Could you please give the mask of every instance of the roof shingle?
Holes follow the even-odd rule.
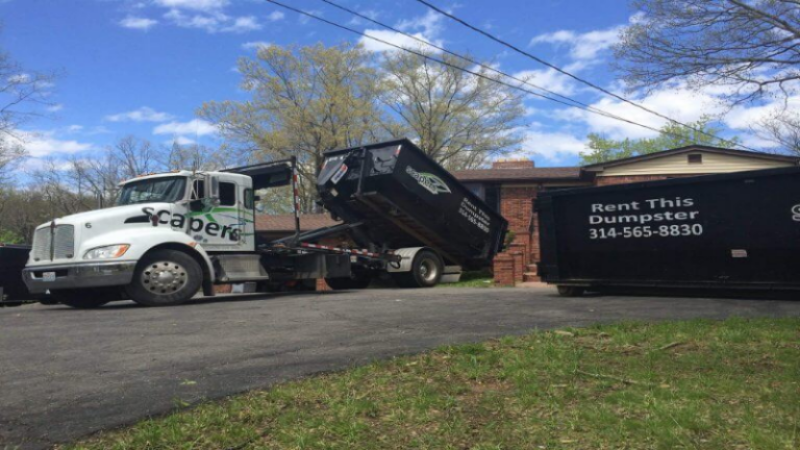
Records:
[[[481,169],[456,171],[452,173],[458,180],[467,182],[472,181],[529,181],[552,180],[579,180],[582,176],[582,172],[580,167],[544,167],[540,168],[516,169]]]

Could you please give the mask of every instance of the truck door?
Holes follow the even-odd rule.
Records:
[[[247,187],[240,182],[242,177],[228,176],[223,174],[203,179],[195,180],[192,195],[192,201],[201,200],[202,208],[195,207],[193,211],[187,211],[185,229],[188,234],[208,251],[235,251],[252,250],[253,233],[254,229],[252,213],[248,216],[244,211],[245,207],[245,192]],[[209,186],[209,181],[214,186]]]
[[[218,184],[218,198],[210,212],[205,214],[204,218],[207,222],[204,235],[206,241],[203,246],[209,250],[243,250],[252,239],[252,236],[247,236],[248,227],[243,213],[244,205],[244,188],[238,183],[236,177],[220,175],[216,177]]]

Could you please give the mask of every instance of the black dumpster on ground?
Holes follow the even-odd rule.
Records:
[[[696,288],[782,290],[800,288],[800,167],[786,168],[703,176],[594,188],[585,188],[541,193],[537,201],[540,226],[541,262],[538,267],[544,281],[558,284],[568,296],[585,288],[624,287]]]
[[[318,188],[323,206],[349,224],[361,224],[351,233],[360,246],[374,246],[390,249],[409,247],[428,246],[440,252],[450,263],[472,268],[487,266],[502,247],[508,224],[502,216],[487,205],[447,171],[432,160],[410,141],[404,139],[359,147],[326,152],[324,164],[318,179]]]
[[[0,307],[5,301],[28,300],[32,300],[23,281],[22,272],[27,262],[31,247],[23,245],[14,245],[0,244]]]

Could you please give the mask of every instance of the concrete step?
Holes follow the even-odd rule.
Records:
[[[533,263],[534,264],[528,264],[526,267],[526,273],[530,273],[537,274],[538,272],[538,268],[537,264]]]
[[[538,274],[531,272],[526,272],[524,273],[523,274],[523,282],[536,282],[541,281],[541,279],[538,275]]]

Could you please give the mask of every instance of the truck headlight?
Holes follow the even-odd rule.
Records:
[[[129,248],[131,246],[127,244],[118,244],[115,245],[100,247],[92,249],[86,252],[83,259],[108,259],[117,258],[123,256]]]

